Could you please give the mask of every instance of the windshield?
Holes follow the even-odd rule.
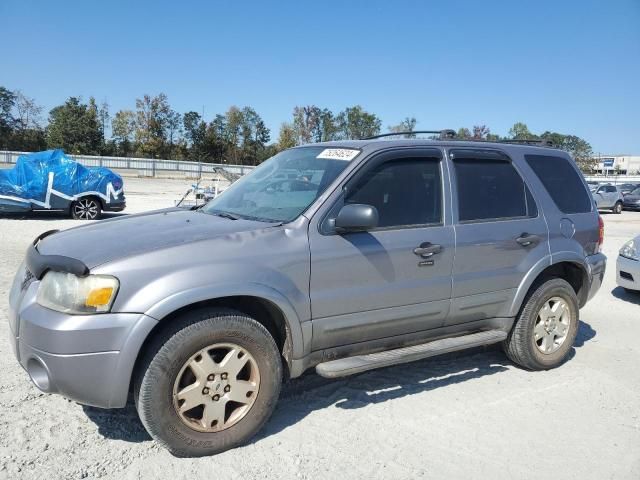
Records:
[[[631,193],[631,195],[638,196],[640,196],[640,188],[638,188],[634,189]]]
[[[335,179],[343,171],[350,161],[358,155],[359,150],[318,147],[306,147],[283,151],[266,161],[236,182],[222,194],[205,205],[202,210],[206,213],[224,215],[268,222],[289,222],[298,217]]]

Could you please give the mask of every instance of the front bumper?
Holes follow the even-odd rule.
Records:
[[[124,198],[124,196],[121,201],[116,202],[104,203],[103,207],[103,211],[112,212],[116,212],[123,211],[126,207],[126,202]]]
[[[602,284],[606,268],[607,257],[602,253],[586,256],[586,263],[588,271],[588,288],[587,295],[583,299],[580,306],[582,308],[586,302],[595,296],[595,295],[600,288]]]
[[[630,259],[622,256],[618,256],[616,264],[616,281],[618,285],[624,288],[640,291],[640,261]]]
[[[139,313],[113,313],[93,315],[70,315],[50,310],[37,304],[36,297],[39,281],[32,281],[25,286],[20,270],[15,278],[10,298],[9,315],[12,349],[21,366],[26,370],[34,384],[43,392],[60,394],[80,403],[105,408],[115,408],[124,407],[127,400],[131,377],[137,356],[146,337],[157,323],[155,319]]]
[[[623,203],[623,209],[628,210],[640,210],[640,204],[638,203]]]

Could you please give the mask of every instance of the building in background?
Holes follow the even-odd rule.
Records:
[[[596,174],[613,175],[617,174],[624,175],[640,175],[640,155],[622,155],[599,155],[597,158],[597,162],[595,172]]]

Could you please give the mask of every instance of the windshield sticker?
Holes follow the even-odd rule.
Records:
[[[359,150],[350,149],[334,148],[327,148],[320,153],[316,158],[323,159],[331,159],[349,161],[356,157],[360,152]]]

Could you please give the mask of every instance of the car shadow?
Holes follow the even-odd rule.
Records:
[[[614,297],[624,301],[638,305],[640,305],[640,292],[630,292],[619,286],[613,289],[611,293]]]
[[[286,382],[283,386],[278,405],[269,422],[250,443],[256,442],[275,434],[297,423],[313,412],[328,408],[338,408],[352,410],[401,398],[502,373],[514,367],[497,345],[455,352],[410,363],[375,370],[339,379],[326,379],[316,374],[312,369],[299,378]],[[129,442],[141,442],[152,440],[141,423],[131,397],[125,409],[107,410],[83,405],[83,410],[89,419],[97,425],[99,434],[106,438],[122,440]],[[576,350],[596,336],[596,331],[588,324],[581,321],[574,346],[567,360],[576,355]]]

